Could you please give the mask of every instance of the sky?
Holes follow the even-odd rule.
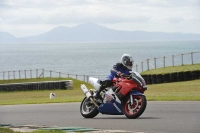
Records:
[[[13,35],[17,37],[21,37],[30,36],[41,34],[49,31],[54,28],[58,26],[63,26],[72,27],[80,24],[87,23],[95,23],[112,29],[130,31],[137,31],[162,32],[173,33],[171,32],[191,33],[200,34],[200,0],[0,0],[0,32],[8,32]]]

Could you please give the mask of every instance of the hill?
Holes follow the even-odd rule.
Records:
[[[16,42],[17,40],[17,38],[9,33],[5,32],[0,32],[0,43],[3,42]]]
[[[85,23],[87,24],[82,24],[74,27],[70,27],[60,26],[49,31],[49,32],[42,34],[34,36],[16,38],[16,41],[13,36],[9,38],[9,36],[4,38],[1,42],[10,42],[8,41],[15,42],[65,42],[106,42],[111,41],[113,42],[126,41],[149,40],[199,40],[200,38],[200,34],[191,34],[175,33],[155,32],[135,31],[124,31],[111,29],[92,23]],[[6,33],[5,34],[1,34],[0,33],[1,39],[3,35],[4,37]]]

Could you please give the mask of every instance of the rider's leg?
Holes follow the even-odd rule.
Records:
[[[112,86],[113,84],[111,80],[106,80],[104,81],[103,81],[99,89],[96,94],[96,97],[100,97],[100,92],[106,88]]]

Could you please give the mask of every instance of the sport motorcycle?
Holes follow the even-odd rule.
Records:
[[[82,101],[80,107],[80,111],[81,115],[85,118],[93,118],[99,114],[99,113],[103,114],[116,115],[125,115],[127,118],[132,119],[138,118],[145,111],[147,103],[146,97],[144,93],[147,89],[146,82],[138,72],[130,72],[132,73],[128,76],[115,77],[112,81],[113,85],[114,86],[108,87],[100,93],[101,97],[100,99],[95,97],[96,94],[102,82],[102,81],[96,78],[92,77],[89,78],[89,83],[93,85],[94,89],[89,89],[83,84],[81,84],[81,89],[85,95],[85,97]]]

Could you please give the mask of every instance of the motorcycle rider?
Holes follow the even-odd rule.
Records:
[[[97,92],[95,97],[98,99],[101,99],[100,92],[106,88],[111,86],[113,85],[112,81],[115,76],[119,76],[122,77],[120,76],[130,75],[130,71],[132,71],[133,62],[134,62],[131,55],[129,54],[124,54],[123,56],[122,54],[121,61],[120,63],[116,63],[116,65],[114,65],[110,72],[110,73],[106,78],[104,81],[102,81],[101,85],[98,91]]]

